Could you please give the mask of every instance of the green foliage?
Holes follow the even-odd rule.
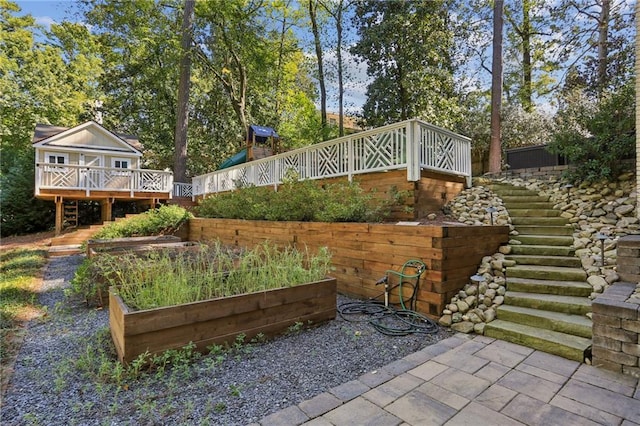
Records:
[[[0,175],[0,185],[2,189],[0,193],[0,209],[2,213],[0,220],[0,232],[2,236],[24,234],[47,230],[51,228],[55,219],[55,206],[52,202],[36,199],[34,195],[35,184],[33,151],[27,155],[13,160],[14,164],[9,167],[7,172]]]
[[[96,57],[93,43],[94,39],[84,25],[76,24],[52,25],[50,31],[44,33],[48,42],[39,42],[33,35],[43,30],[30,15],[22,15],[16,3],[0,0],[0,104],[0,161],[1,185],[2,235],[22,234],[46,229],[54,223],[53,203],[34,199],[34,158],[31,140],[36,123],[52,123],[63,126],[76,125],[90,110],[90,101],[97,99],[96,77],[101,73],[100,61]]]
[[[117,256],[105,255],[97,256],[92,260],[88,270],[96,269],[91,275],[82,269],[77,277],[79,292],[90,291],[98,275],[102,280],[103,289],[109,286],[118,286],[118,293],[131,309],[148,309],[272,289],[318,281],[326,276],[331,268],[329,251],[324,247],[315,254],[289,247],[279,248],[266,242],[240,254],[217,243],[209,247],[204,246],[197,252],[181,252],[176,254],[164,250],[142,257],[127,253]]]
[[[310,180],[297,181],[289,178],[274,191],[269,187],[248,187],[210,197],[202,201],[197,209],[197,214],[202,217],[221,218],[229,218],[253,220],[292,221],[351,222],[379,222],[390,214],[392,206],[402,202],[393,194],[389,197],[378,196],[374,193],[367,193],[356,183],[341,182],[319,186],[317,182]]]
[[[84,259],[80,265],[76,270],[74,276],[70,282],[70,287],[65,290],[65,294],[69,296],[78,296],[85,300],[88,305],[95,305],[100,306],[102,302],[99,297],[107,294],[108,288],[105,280],[101,278],[99,262],[99,257],[94,261],[88,258]]]
[[[351,49],[352,53],[358,56],[367,63],[367,73],[373,79],[367,88],[367,99],[363,107],[364,117],[368,125],[378,126],[418,117],[435,124],[448,127],[456,121],[460,113],[454,90],[454,62],[452,56],[454,52],[453,26],[447,8],[447,2],[441,0],[397,1],[369,1],[356,2],[354,22],[360,38]]]
[[[558,129],[553,141],[549,146],[549,151],[566,156],[569,161],[574,167],[569,170],[567,178],[574,181],[595,181],[617,177],[623,170],[621,159],[633,158],[635,150],[635,100],[634,81],[631,81],[617,91],[604,93],[598,101],[589,98],[582,92],[575,92],[571,94],[564,109],[558,113],[557,121]]]
[[[108,224],[93,236],[94,239],[106,239],[141,236],[149,236],[170,234],[176,231],[187,221],[192,217],[191,213],[179,206],[175,205],[164,205],[156,209],[153,209],[135,216],[114,222]]]
[[[42,268],[46,263],[46,253],[42,250],[17,249],[5,251],[0,254],[0,358],[5,358],[6,352],[12,346],[12,341],[7,338],[17,325],[18,321],[28,319],[36,308],[37,293],[34,286],[41,273]]]
[[[89,341],[85,342],[85,349],[78,357],[70,363],[60,363],[58,369],[63,371],[73,367],[82,374],[97,383],[108,383],[127,390],[129,384],[153,373],[156,379],[177,374],[188,374],[187,369],[203,355],[197,351],[196,345],[192,342],[178,349],[172,349],[152,355],[147,352],[143,353],[126,365],[122,364],[116,360],[116,352],[108,328],[103,328],[98,331]],[[60,387],[65,386],[61,382]]]

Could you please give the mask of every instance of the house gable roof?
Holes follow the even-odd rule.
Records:
[[[122,134],[113,133],[94,121],[88,121],[78,126],[70,128],[61,127],[42,124],[37,124],[34,132],[33,143],[33,147],[56,147],[75,148],[80,149],[85,148],[133,154],[137,156],[141,156],[142,145],[135,136]]]

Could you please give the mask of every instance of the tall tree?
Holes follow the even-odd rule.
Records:
[[[351,7],[352,3],[350,1],[338,0],[336,1],[325,1],[321,2],[322,6],[333,19],[335,23],[336,37],[336,59],[338,87],[338,104],[339,124],[338,128],[340,137],[344,135],[344,70],[342,53],[343,51],[343,14]]]
[[[323,53],[322,46],[318,24],[318,0],[308,0],[308,7],[314,41],[314,45],[316,57],[318,73],[318,79],[320,90],[320,100],[321,104],[320,108],[321,118],[321,127],[323,136],[323,140],[326,139],[327,117],[327,94],[325,82],[325,77],[323,59]]]
[[[356,2],[354,23],[361,38],[350,50],[367,63],[367,71],[372,80],[367,89],[367,99],[363,107],[363,115],[368,125],[376,126],[418,117],[440,125],[449,126],[458,119],[459,111],[453,81],[454,68],[452,58],[453,38],[446,1],[403,1],[385,2],[360,0]]]
[[[51,26],[51,30],[47,31],[36,25],[33,16],[22,14],[17,4],[4,0],[0,0],[0,147],[1,153],[0,190],[0,231],[3,236],[18,233],[33,232],[46,229],[55,211],[51,202],[34,199],[34,153],[31,143],[35,123],[47,123],[65,126],[72,126],[91,117],[91,105],[100,95],[96,80],[101,71],[101,63],[94,49],[94,39],[85,26],[67,22]],[[46,42],[37,41],[36,33],[45,38]]]
[[[158,169],[172,168],[174,160],[175,144],[174,140],[177,114],[177,98],[176,83],[179,79],[181,17],[181,0],[123,2],[116,0],[84,0],[84,17],[100,41],[102,55],[105,60],[104,71],[99,80],[100,86],[105,91],[104,108],[104,120],[106,127],[119,131],[138,135],[145,148],[145,166]]]
[[[193,22],[194,16],[195,0],[185,0],[184,7],[181,31],[181,45],[180,72],[178,90],[178,98],[175,136],[174,169],[174,180],[178,182],[186,182],[187,166],[187,144],[189,97],[191,70],[191,47],[193,35]]]
[[[495,0],[494,6],[493,46],[492,77],[491,104],[491,133],[489,155],[489,172],[495,174],[501,171],[502,154],[501,137],[501,118],[500,120],[502,97],[502,67],[503,13],[503,0]]]
[[[565,30],[562,34],[562,58],[565,63],[565,86],[578,83],[591,92],[599,94],[611,89],[624,86],[633,73],[634,50],[633,35],[634,21],[633,0],[562,0],[551,12],[564,22]]]

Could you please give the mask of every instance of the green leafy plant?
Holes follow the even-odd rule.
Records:
[[[243,219],[250,220],[294,221],[347,222],[380,222],[390,214],[392,207],[401,203],[403,198],[396,193],[380,194],[373,192],[367,193],[356,183],[342,182],[326,184],[322,186],[312,180],[297,180],[296,176],[287,176],[275,192],[271,187],[259,187],[251,186],[203,199],[197,209],[198,215],[203,217]]]
[[[596,102],[581,92],[572,93],[572,97],[567,102],[567,106],[558,113],[558,130],[548,148],[550,152],[566,156],[573,168],[569,169],[565,177],[572,181],[596,181],[617,177],[623,170],[623,164],[620,160],[634,157],[635,131],[635,94],[633,81],[614,92],[604,93]]]
[[[175,205],[164,205],[158,208],[150,210],[144,213],[108,224],[105,226],[92,237],[95,239],[108,239],[128,237],[161,235],[170,234],[176,231],[187,221],[194,216],[182,207]]]
[[[167,251],[153,252],[146,257],[139,257],[130,252],[116,256],[104,254],[95,258],[90,268],[94,268],[104,281],[103,286],[116,286],[118,293],[131,309],[149,309],[278,288],[317,281],[325,277],[331,269],[331,255],[327,248],[322,248],[315,254],[308,251],[288,247],[280,248],[268,242],[261,244],[250,250],[239,252],[224,246],[217,241],[210,246],[204,246],[197,252],[184,252],[173,254]]]

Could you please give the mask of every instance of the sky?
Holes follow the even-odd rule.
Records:
[[[30,14],[36,19],[36,23],[48,28],[53,23],[58,23],[64,20],[78,21],[74,15],[78,10],[78,2],[71,0],[13,0],[22,10],[22,14]],[[345,51],[343,58],[345,74],[350,76],[349,81],[345,78],[344,108],[347,114],[360,113],[366,98],[366,86],[369,79],[366,73],[366,65],[357,63],[354,57]],[[328,96],[327,109],[331,112],[338,112],[337,97],[337,83],[328,80],[327,85]],[[336,56],[335,51],[324,51],[325,69],[329,71],[336,68]],[[315,53],[309,53],[315,60]],[[316,105],[319,109],[319,98]]]
[[[37,23],[46,27],[53,23],[61,21],[65,19],[73,19],[72,15],[77,9],[77,2],[66,0],[23,0],[19,1],[15,1],[22,10],[23,14],[30,14],[35,18]]]

